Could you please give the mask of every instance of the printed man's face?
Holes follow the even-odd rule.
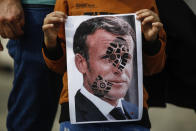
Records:
[[[104,97],[109,99],[114,100],[121,98],[125,96],[132,79],[133,65],[132,59],[133,57],[133,47],[134,45],[131,36],[120,36],[114,35],[102,29],[98,29],[95,33],[87,36],[87,40],[86,41],[88,48],[89,59],[88,62],[89,64],[88,69],[86,73],[86,80],[94,95],[98,96],[99,97]]]

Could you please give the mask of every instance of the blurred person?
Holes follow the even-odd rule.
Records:
[[[144,77],[144,83],[150,95],[148,103],[149,103],[149,106],[156,106],[165,107],[167,102],[179,106],[189,108],[196,110],[196,100],[195,102],[196,97],[195,93],[196,81],[196,65],[194,59],[196,56],[195,49],[196,51],[196,21],[196,17],[194,13],[190,8],[185,2],[184,0],[156,0],[160,15],[161,20],[164,24],[164,28],[167,34],[167,46],[166,48],[167,58],[165,67],[162,72],[152,76],[148,77]],[[158,85],[161,88],[157,88]]]
[[[14,76],[13,87],[9,97],[8,103],[8,107],[7,126],[8,131],[22,131],[39,130],[50,131],[52,127],[56,112],[59,98],[61,83],[61,76],[55,73],[50,71],[45,64],[41,51],[43,39],[43,33],[41,29],[44,17],[54,9],[55,0],[0,0],[0,35],[4,38],[8,38],[10,39],[7,45],[8,50],[10,55],[14,60]]]
[[[66,0],[57,0],[55,7],[55,11],[46,16],[42,28],[44,32],[44,39],[45,47],[43,47],[43,52],[44,58],[49,68],[54,71],[64,75],[63,79],[64,87],[61,93],[60,104],[61,102],[60,130],[70,129],[72,131],[82,131],[91,130],[95,131],[108,129],[112,131],[119,130],[125,131],[132,130],[149,131],[151,127],[147,109],[148,107],[147,103],[148,95],[144,87],[143,113],[142,120],[135,122],[111,123],[94,124],[90,124],[74,125],[70,124],[69,114],[68,99],[68,94],[66,64],[66,57],[65,38],[64,23],[66,20],[67,15],[94,15],[113,14],[132,13],[136,12],[138,21],[140,19],[142,24],[143,40],[143,70],[144,75],[151,75],[160,72],[164,66],[165,60],[165,44],[166,40],[164,31],[158,15],[158,11],[154,0],[146,0],[148,1],[140,0],[132,0],[134,1],[126,0],[117,1],[111,0],[97,0],[93,1],[83,0],[78,1]]]

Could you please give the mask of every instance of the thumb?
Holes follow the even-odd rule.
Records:
[[[152,28],[155,32],[159,32],[159,31],[163,26],[164,25],[160,22],[155,22],[153,23],[152,24]]]

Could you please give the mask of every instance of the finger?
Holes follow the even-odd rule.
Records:
[[[23,27],[25,23],[24,12],[21,12],[19,15],[15,16],[13,20],[9,22],[11,23],[15,22],[21,26],[22,27]]]
[[[140,19],[141,20],[145,18],[146,17],[150,16],[150,15],[155,17],[156,22],[157,21],[160,21],[159,16],[157,14],[150,10],[146,9],[143,10],[142,9],[139,13],[135,14],[137,15],[137,19]]]
[[[66,19],[65,18],[67,17],[64,12],[56,11],[53,12],[47,15],[47,18],[49,15],[49,17],[53,16],[54,17],[58,17]]]
[[[21,16],[21,19],[19,19],[20,21],[19,22],[21,27],[23,27],[25,23],[24,12]]]
[[[151,12],[147,11],[148,12],[144,12],[136,15],[138,16],[136,18],[140,20],[145,19],[143,18],[147,17],[151,15]]]
[[[13,38],[14,35],[11,29],[8,24],[5,23],[1,24],[2,29],[1,27],[1,36],[4,38]]]
[[[42,30],[45,31],[49,29],[54,27],[54,24],[47,24],[42,26]]]
[[[57,23],[62,23],[66,20],[65,19],[57,17],[48,17],[44,20],[44,24],[48,24]]]
[[[68,16],[64,14],[66,13],[60,11],[56,11],[54,12],[55,16],[61,16],[65,18]]]
[[[155,19],[153,16],[149,16],[145,18],[142,22],[143,26],[144,25],[148,23],[152,23],[156,20]]]
[[[150,11],[149,9],[142,9],[138,11],[137,10],[136,15],[138,15],[145,12]]]
[[[22,36],[23,32],[21,28],[16,28],[15,26],[18,24],[16,23],[15,22],[16,25],[10,24],[12,23],[6,23],[4,26],[4,30],[6,37],[12,39],[17,39],[21,34]]]
[[[18,30],[18,33],[16,33],[20,36],[24,34],[24,29],[23,28],[25,24],[24,11],[22,15],[21,13],[21,16],[19,20],[17,21],[19,21],[16,27],[16,30]]]
[[[11,30],[14,35],[13,38],[17,38],[22,35],[23,35],[24,32],[23,32],[21,24],[17,22],[18,23],[10,22],[12,23],[7,23],[9,26]]]
[[[162,27],[163,29],[163,24],[160,22],[155,22],[151,24],[153,25],[152,26],[157,28],[159,31]]]
[[[5,23],[4,26],[4,32],[7,38],[8,38],[12,39],[16,37],[16,35],[14,31],[10,25],[9,23]]]
[[[13,21],[5,21],[1,23],[1,25],[0,29],[1,29],[0,33],[4,39],[5,38],[15,39],[18,38],[21,34],[22,36],[23,32],[22,28],[20,24],[20,21],[19,23],[16,19]]]
[[[44,24],[55,23],[60,23],[65,22],[67,17],[64,13],[59,11],[54,11],[56,12],[53,12],[47,15],[44,20]]]
[[[15,35],[16,38],[24,34],[24,32],[22,28],[23,27],[21,23],[17,22],[15,25],[13,22],[8,24],[10,25],[10,26]]]
[[[153,23],[152,29],[153,33],[153,34],[157,35],[160,30],[162,26],[161,27],[161,23]]]

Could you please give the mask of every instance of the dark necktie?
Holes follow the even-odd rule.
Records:
[[[116,107],[110,112],[110,116],[111,114],[115,119],[120,120],[126,120],[126,118],[121,108],[120,107]]]

